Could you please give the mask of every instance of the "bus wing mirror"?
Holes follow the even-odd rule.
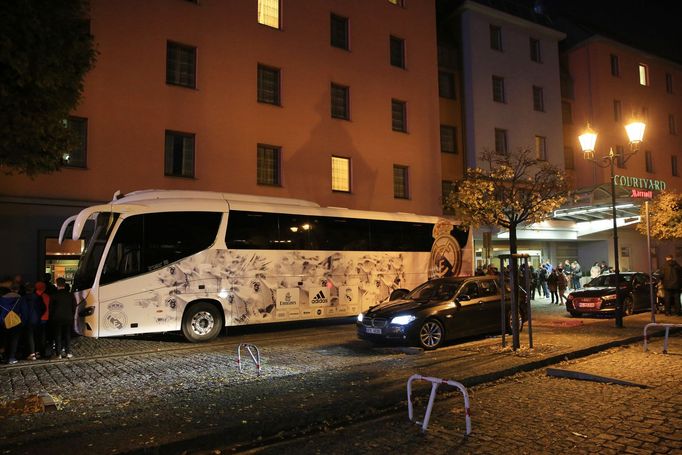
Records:
[[[74,222],[77,216],[78,215],[73,215],[65,220],[62,225],[60,230],[58,243],[61,245],[63,241],[65,233],[68,228],[69,225]]]

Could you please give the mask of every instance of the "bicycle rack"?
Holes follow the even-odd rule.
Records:
[[[644,332],[643,337],[644,341],[643,348],[644,352],[647,352],[648,347],[647,345],[649,337],[648,338],[647,331],[649,327],[665,327],[664,345],[662,353],[667,354],[669,331],[671,327],[682,327],[682,324],[660,323],[648,323],[644,328]]]
[[[257,370],[257,375],[260,376],[261,370],[260,352],[257,346],[252,344],[246,343],[242,343],[238,345],[237,354],[237,363],[241,374],[243,371],[242,367],[241,354],[241,350],[243,346],[246,349],[250,356]]]
[[[430,377],[426,377],[416,374],[408,378],[407,387],[408,409],[408,419],[418,425],[422,425],[421,429],[422,433],[426,432],[438,387],[442,384],[447,384],[458,388],[463,394],[465,409],[466,431],[466,435],[471,434],[471,421],[470,414],[469,397],[465,387],[460,383],[455,381]],[[415,421],[413,418],[413,407],[411,397],[411,388],[413,380],[420,380],[433,383],[428,404],[423,422]]]

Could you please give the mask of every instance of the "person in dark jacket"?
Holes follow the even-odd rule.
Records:
[[[16,357],[18,345],[23,329],[24,323],[27,317],[26,310],[26,305],[25,298],[19,294],[19,283],[13,282],[10,287],[10,292],[0,297],[0,324],[5,333],[5,347],[6,363],[11,364],[17,363]],[[4,320],[9,311],[14,311],[21,319],[23,323],[11,328],[6,328],[4,324]]]
[[[51,329],[55,341],[57,357],[68,358],[72,358],[70,342],[76,304],[75,296],[66,289],[66,281],[61,277],[56,280],[57,288],[57,292],[50,297],[50,305],[49,312]]]
[[[666,262],[662,269],[662,282],[665,294],[664,301],[665,315],[671,315],[673,311],[678,315],[682,315],[680,304],[680,288],[682,288],[682,267],[674,260],[672,256],[668,255],[666,258]]]
[[[26,283],[25,308],[25,313],[26,317],[23,321],[24,328],[22,333],[24,342],[24,354],[27,360],[35,360],[39,356],[37,351],[35,338],[38,331],[42,315],[46,308],[41,296],[37,295],[35,291],[35,286],[31,283]]]
[[[35,336],[36,349],[40,356],[45,357],[51,357],[51,353],[52,339],[49,335],[49,329],[48,325],[49,319],[49,308],[50,298],[47,292],[47,286],[45,282],[39,281],[35,283],[35,294],[40,297],[43,303],[45,309],[40,318],[39,324],[36,329]]]

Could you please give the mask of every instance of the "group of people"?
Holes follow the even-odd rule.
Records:
[[[575,290],[581,288],[580,279],[583,275],[581,267],[577,260],[570,261],[568,259],[561,263],[554,265],[548,260],[542,263],[536,271],[533,266],[529,266],[531,283],[531,299],[535,299],[536,293],[539,297],[550,298],[550,304],[563,305],[566,298],[565,293],[568,290]]]
[[[51,283],[51,274],[45,274],[43,280],[35,283],[25,283],[19,274],[12,279],[4,281],[0,286],[0,358],[4,363],[15,364],[20,359],[31,361],[41,358],[71,358],[71,336],[76,308],[76,301],[64,278],[57,278],[56,285]],[[7,317],[12,312],[19,317],[18,325]]]

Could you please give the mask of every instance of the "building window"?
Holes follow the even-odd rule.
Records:
[[[331,46],[347,50],[349,49],[349,35],[348,18],[332,14],[331,15],[331,27],[330,25],[331,34],[330,38]]]
[[[671,158],[671,166],[672,176],[679,176],[678,169],[677,161],[677,157],[676,155],[672,155]]]
[[[535,143],[536,159],[546,161],[547,159],[547,155],[546,138],[542,136],[535,136]]]
[[[439,96],[445,98],[452,99],[456,99],[455,84],[455,79],[453,73],[443,71],[439,71]]]
[[[530,56],[531,60],[538,63],[542,63],[542,57],[541,53],[540,40],[532,38],[530,38]]]
[[[619,77],[620,75],[619,62],[619,58],[617,55],[611,54],[610,57],[611,74],[615,77]]]
[[[639,70],[639,81],[640,85],[644,86],[648,86],[649,85],[649,81],[648,66],[643,64],[639,64],[638,66]]]
[[[257,184],[262,185],[270,185],[277,186],[281,184],[280,178],[281,148],[276,146],[257,144]]]
[[[65,153],[62,158],[62,163],[64,166],[73,167],[84,168],[86,167],[87,145],[87,119],[78,117],[69,117],[66,123],[68,129],[72,130],[74,133],[76,141],[75,147],[69,153]]]
[[[166,131],[165,134],[165,158],[164,171],[166,176],[188,177],[190,178],[194,177],[195,149],[195,138],[194,134]]]
[[[393,176],[394,198],[401,199],[408,199],[409,195],[408,190],[408,166],[394,165],[393,168]]]
[[[442,125],[440,127],[440,136],[441,152],[446,153],[457,153],[457,145],[456,128],[452,126]]]
[[[332,156],[331,169],[332,190],[342,192],[350,192],[350,158]]]
[[[616,145],[615,156],[616,154],[616,166],[621,169],[625,169],[624,151],[624,147],[621,145]]]
[[[495,152],[499,154],[505,154],[508,152],[507,139],[507,131],[503,129],[495,129]]]
[[[191,46],[184,45],[168,41],[167,46],[166,84],[175,85],[191,88],[195,88],[196,72],[196,48]]]
[[[672,94],[673,92],[673,79],[672,74],[668,73],[666,73],[666,92]]]
[[[403,132],[407,132],[406,106],[405,102],[393,99],[392,102],[392,127],[393,131]]]
[[[496,76],[492,76],[493,100],[501,103],[505,103],[505,97],[504,78]]]
[[[341,85],[333,84],[331,86],[331,116],[334,118],[349,120],[349,88]]]
[[[562,116],[563,124],[571,124],[573,123],[572,112],[572,106],[570,102],[562,101]]]
[[[403,39],[398,38],[394,36],[390,36],[390,65],[401,68],[405,68],[405,43]]]
[[[544,92],[542,87],[533,86],[533,107],[535,111],[544,112]]]
[[[280,28],[280,0],[258,0],[258,23],[267,26],[278,29]]]
[[[622,120],[622,108],[621,101],[619,100],[613,100],[613,105],[614,121],[619,122]]]
[[[501,51],[503,50],[502,43],[502,31],[500,27],[494,25],[490,25],[490,43],[491,49]]]
[[[655,172],[654,171],[653,162],[652,152],[650,151],[645,151],[645,162],[646,172],[651,173]]]
[[[262,65],[258,65],[257,86],[257,92],[258,102],[280,105],[280,69],[269,67]]]
[[[564,148],[564,157],[565,169],[570,170],[574,170],[575,168],[574,155],[574,151],[572,147],[568,146],[567,146],[565,147]]]
[[[669,123],[669,133],[672,135],[676,135],[676,123],[674,114],[669,114],[669,119],[668,117]]]

